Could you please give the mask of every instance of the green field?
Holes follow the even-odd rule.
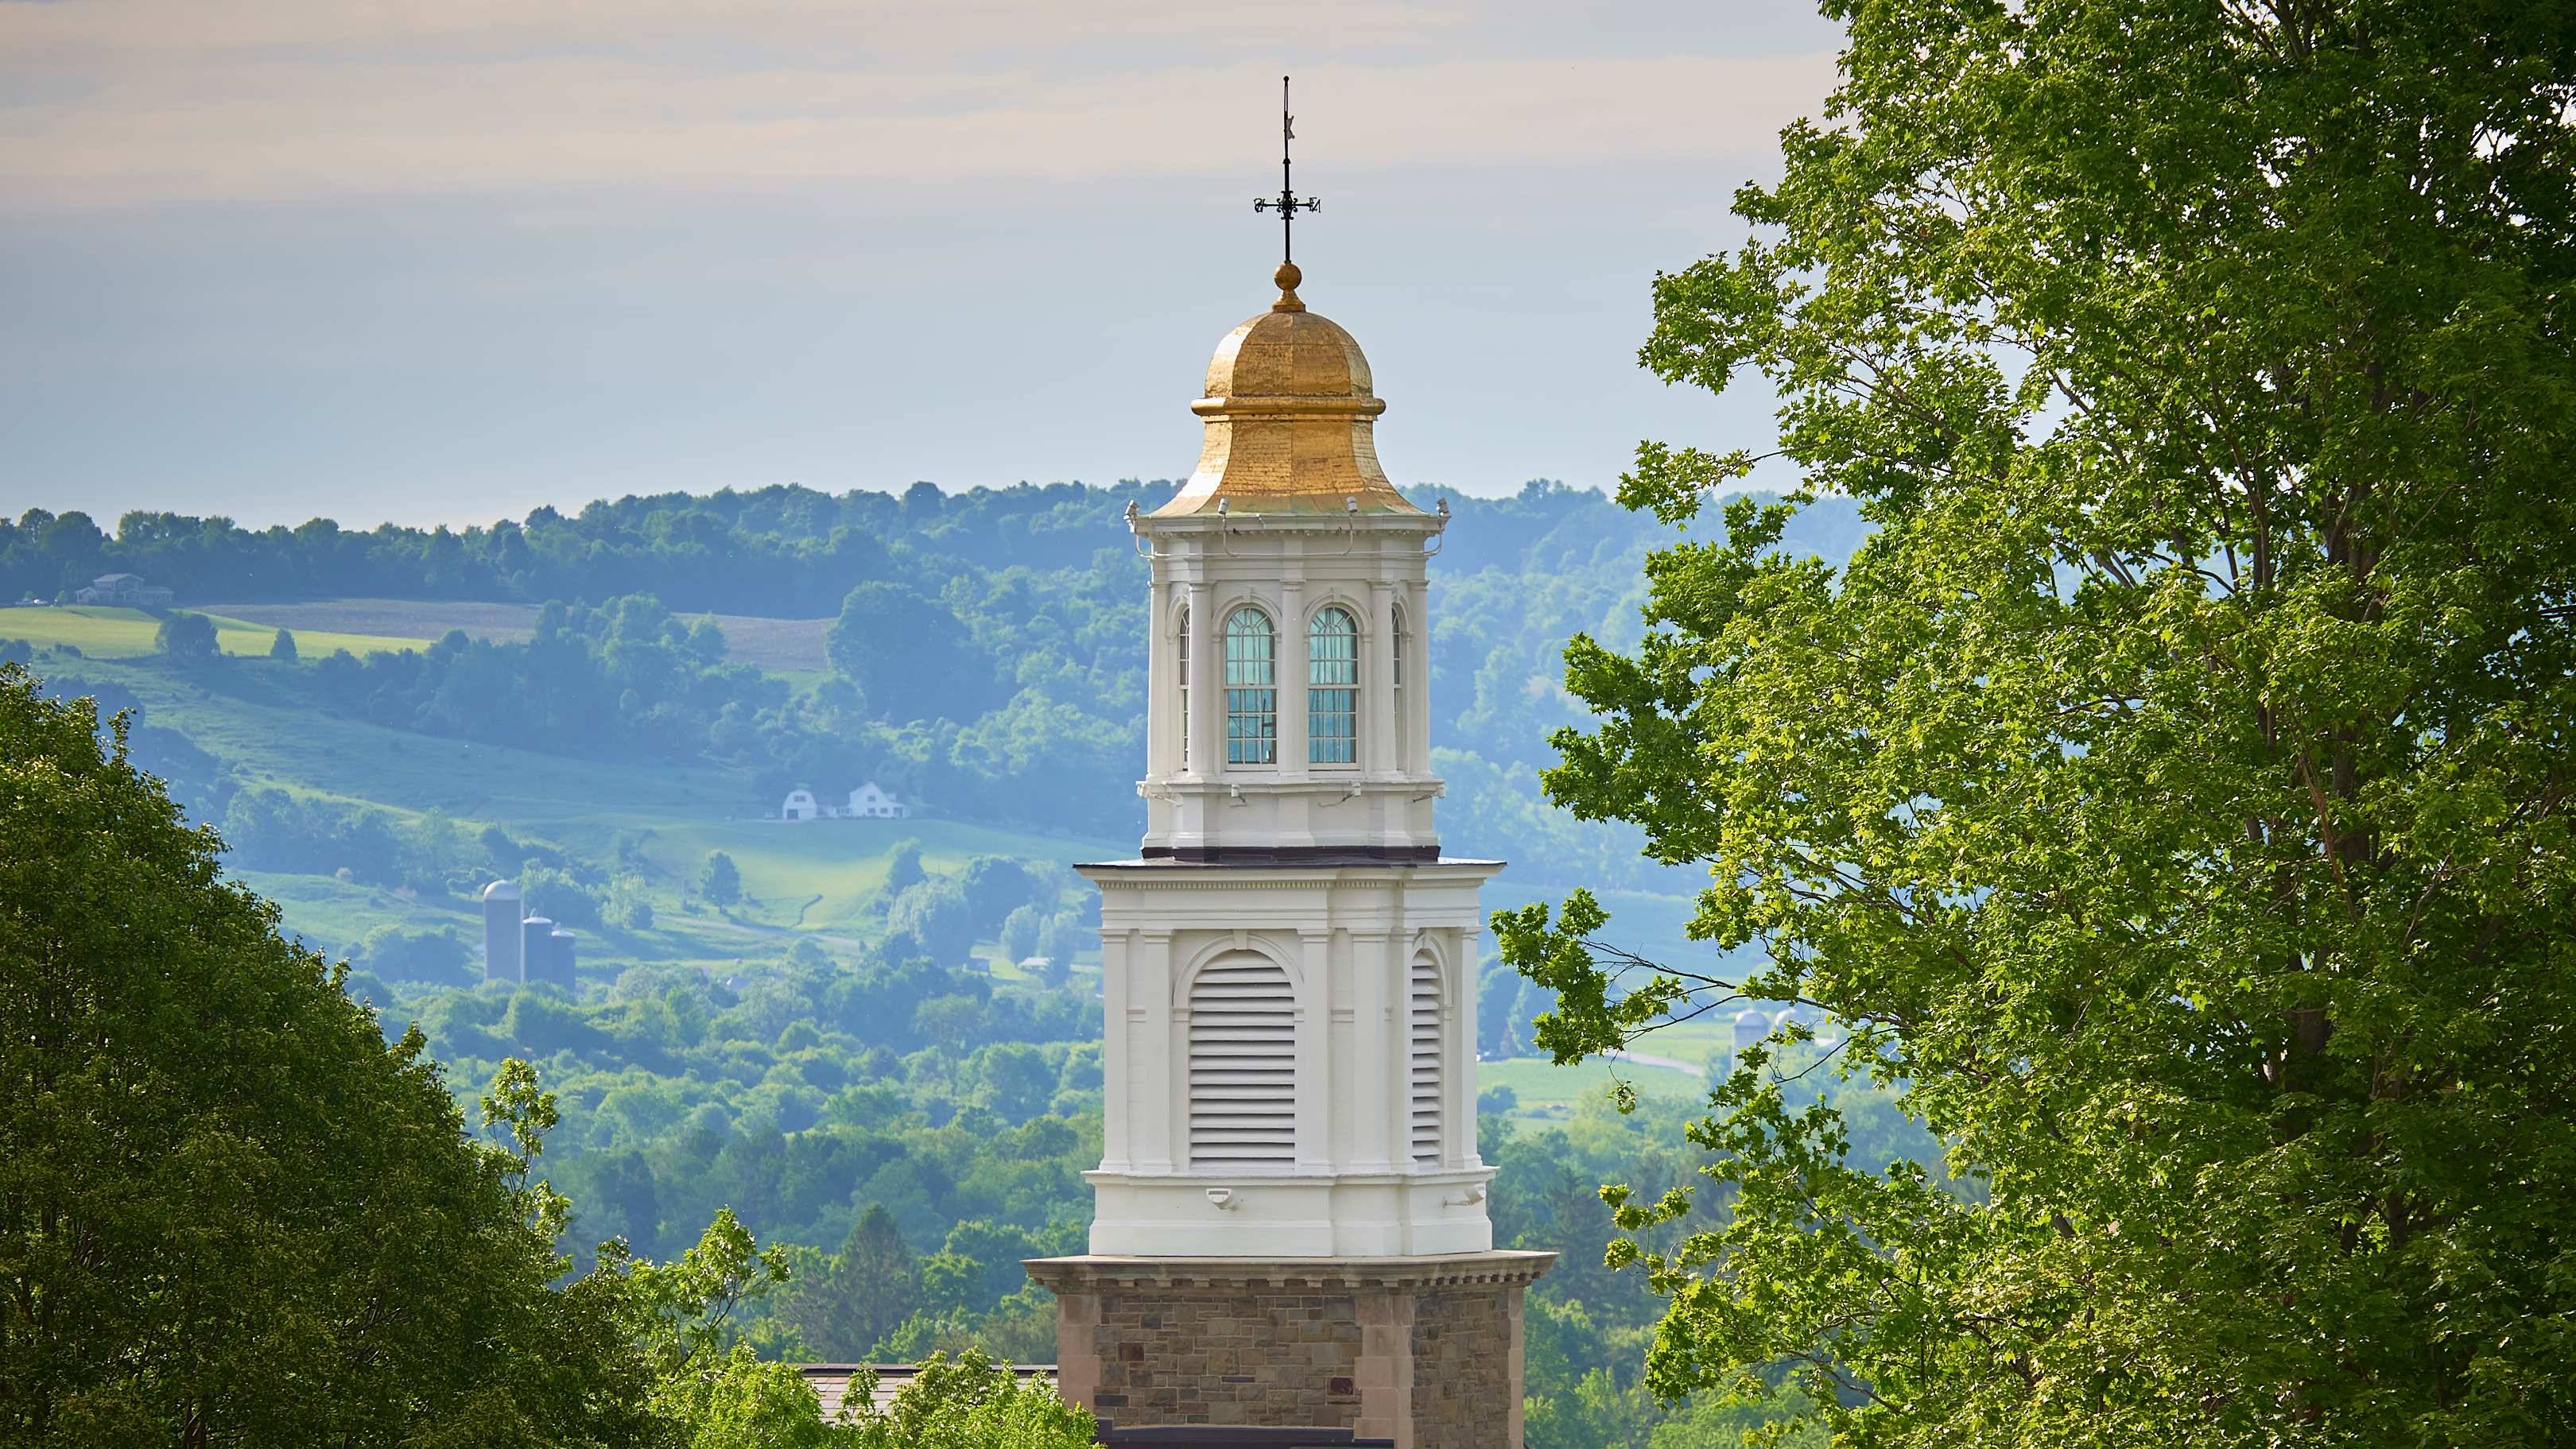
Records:
[[[773,957],[800,933],[840,952],[881,934],[868,909],[884,882],[896,844],[916,840],[929,870],[954,872],[979,853],[1066,862],[1127,855],[1133,843],[1042,836],[947,820],[777,822],[761,819],[743,778],[718,768],[596,762],[420,735],[306,710],[293,704],[269,666],[231,670],[212,680],[147,661],[38,659],[37,672],[130,691],[143,705],[146,722],[175,728],[231,766],[240,785],[278,788],[343,804],[373,804],[408,823],[435,807],[470,833],[490,823],[585,858],[612,860],[621,837],[633,844],[656,919],[651,932],[585,931],[584,959],[725,962]],[[245,878],[282,906],[287,926],[336,951],[379,924],[478,926],[470,901],[413,899],[399,892],[318,876],[253,873]],[[716,848],[735,858],[747,899],[727,913],[683,913],[683,891]]]
[[[288,603],[215,603],[197,610],[238,620],[266,629],[289,628],[303,641],[308,631],[430,640],[459,629],[470,637],[495,642],[524,642],[532,637],[539,606],[504,602],[345,599]],[[747,616],[679,614],[684,623],[712,617],[726,636],[728,657],[780,674],[818,678],[828,667],[824,639],[834,619],[777,619]]]
[[[1562,1068],[1543,1058],[1479,1061],[1477,1068],[1478,1091],[1508,1086],[1518,1100],[1508,1115],[1523,1119],[1554,1119],[1569,1115],[1579,1100],[1608,1098],[1615,1080],[1625,1080],[1644,1097],[1696,1100],[1705,1096],[1706,1088],[1697,1075],[1626,1063],[1587,1062]]]
[[[72,646],[88,657],[115,659],[155,654],[160,617],[140,610],[89,606],[43,606],[0,609],[0,639],[19,638],[39,647]],[[426,647],[429,638],[300,629],[294,630],[300,655],[313,659],[340,649],[355,654]],[[228,655],[264,657],[269,653],[277,626],[208,612],[217,629],[219,647]]]

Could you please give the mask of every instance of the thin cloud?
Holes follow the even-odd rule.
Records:
[[[1269,146],[1268,92],[1281,61],[1250,61],[1268,12],[1107,0],[1076,7],[992,1],[865,8],[782,0],[745,7],[666,0],[560,0],[542,9],[469,0],[429,7],[361,7],[262,0],[219,7],[147,3],[21,9],[0,17],[0,49],[50,81],[0,112],[0,185],[24,200],[85,203],[603,185],[715,187],[828,179],[1084,178],[1231,170]],[[1762,58],[1716,54],[1526,55],[1516,26],[1477,27],[1462,10],[1346,0],[1300,18],[1335,41],[1333,56],[1298,65],[1307,155],[1346,168],[1518,158],[1570,161],[1739,156],[1767,150],[1782,123],[1816,109],[1833,73],[1828,53]]]

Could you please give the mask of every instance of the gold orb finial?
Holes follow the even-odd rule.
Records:
[[[1302,273],[1293,262],[1283,261],[1274,274],[1274,282],[1281,290],[1281,295],[1273,305],[1272,311],[1289,312],[1300,312],[1305,310],[1304,304],[1298,297],[1295,290],[1302,280]]]

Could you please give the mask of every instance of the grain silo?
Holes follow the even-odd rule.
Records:
[[[504,880],[488,884],[482,894],[486,980],[523,981],[525,977],[522,928],[523,904],[521,893],[514,883]]]
[[[521,942],[521,959],[525,966],[522,981],[536,982],[548,979],[553,950],[551,938],[556,924],[549,918],[541,916],[528,916],[519,923]]]
[[[568,994],[577,994],[575,936],[570,932],[556,925],[541,943],[534,937],[530,937],[527,980],[531,983],[548,982],[557,985]]]

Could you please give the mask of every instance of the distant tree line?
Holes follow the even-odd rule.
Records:
[[[1128,501],[1152,502],[1172,485],[1129,480],[1107,489],[1072,483],[948,493],[923,482],[898,495],[863,489],[832,495],[797,486],[601,500],[568,517],[549,507],[486,526],[347,530],[328,518],[253,530],[224,517],[145,511],[124,513],[111,534],[85,513],[29,509],[14,523],[0,519],[0,592],[48,599],[108,572],[138,573],[188,599],[287,601],[352,597],[542,601],[652,592],[681,610],[812,618],[833,614],[851,589],[868,580],[907,582],[932,592],[962,569],[1081,567],[1116,537],[1117,518]]]
[[[101,571],[136,571],[198,599],[372,596],[545,601],[529,642],[496,644],[453,633],[424,650],[323,658],[272,643],[273,659],[301,654],[307,668],[258,676],[302,702],[402,730],[617,761],[710,762],[743,769],[752,807],[772,809],[789,788],[843,791],[868,778],[951,817],[1089,835],[1128,835],[1142,824],[1132,784],[1141,757],[1148,632],[1143,563],[1126,547],[1118,516],[1128,502],[1157,502],[1169,485],[1135,483],[829,495],[801,488],[630,498],[473,529],[243,529],[224,519],[129,513],[111,538],[84,516],[33,511],[0,527],[0,589],[45,594]],[[1432,577],[1431,631],[1423,641],[1450,834],[1541,879],[1647,886],[1658,877],[1635,828],[1577,820],[1535,799],[1548,735],[1580,718],[1563,686],[1562,648],[1577,635],[1632,648],[1642,635],[1643,557],[1676,531],[1589,491],[1538,480],[1507,499],[1459,498]],[[826,676],[794,682],[731,660],[716,623],[683,623],[674,609],[831,618]],[[1806,511],[1783,546],[1838,562],[1862,534],[1857,515],[1830,500]],[[213,689],[237,661],[211,657],[212,632],[177,615],[165,650]]]

